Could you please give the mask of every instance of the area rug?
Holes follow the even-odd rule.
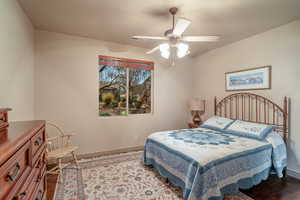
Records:
[[[82,160],[80,162],[80,170],[71,165],[63,170],[63,183],[58,183],[54,200],[183,200],[180,188],[176,187],[169,183],[152,168],[143,165],[142,160],[142,151],[134,152],[109,156],[105,156],[92,159]],[[241,193],[237,195],[226,196],[223,200],[253,200],[253,199]]]

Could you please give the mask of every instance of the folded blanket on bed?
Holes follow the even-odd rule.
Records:
[[[223,133],[213,130],[202,128],[196,129],[188,129],[159,132],[152,134],[147,138],[144,151],[144,163],[157,169],[162,176],[166,177],[174,184],[182,188],[184,198],[189,200],[200,199],[218,200],[223,198],[224,194],[230,194],[237,193],[239,189],[247,189],[257,184],[266,179],[269,175],[272,167],[274,167],[279,177],[282,177],[282,171],[286,166],[286,154],[285,145],[281,138],[274,133],[270,134],[265,141],[261,141],[253,139]]]

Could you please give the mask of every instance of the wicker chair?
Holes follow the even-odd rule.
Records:
[[[71,137],[75,135],[76,134],[68,133],[70,134],[65,134],[63,130],[56,125],[52,123],[47,122],[47,126],[52,127],[54,128],[56,132],[56,136],[52,137],[48,137],[48,134],[46,139],[47,143],[47,159],[48,163],[52,161],[56,162],[58,164],[57,165],[53,167],[48,169],[47,172],[49,174],[58,174],[60,178],[59,180],[63,183],[62,169],[66,167],[70,164],[64,164],[63,165],[62,160],[71,156],[73,157],[73,162],[74,160],[77,169],[80,169],[75,151],[79,148],[78,147],[71,144]]]

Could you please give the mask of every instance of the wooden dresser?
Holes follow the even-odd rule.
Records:
[[[40,200],[45,199],[46,193],[46,183],[45,174],[46,170],[45,147],[46,147],[45,140],[45,121],[25,121],[21,122],[10,122],[8,129],[4,132],[0,133],[0,200]]]

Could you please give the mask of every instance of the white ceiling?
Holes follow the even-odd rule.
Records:
[[[131,35],[137,35],[162,36],[165,30],[171,28],[171,17],[168,12],[169,8],[175,6],[179,8],[178,16],[184,17],[192,20],[192,24],[185,33],[185,35],[216,35],[221,36],[221,40],[216,43],[193,43],[191,46],[192,55],[200,54],[216,48],[268,30],[300,18],[300,0],[18,0],[30,18],[37,29],[57,32],[116,42],[126,44],[148,48],[152,48],[158,44],[151,41],[136,41],[128,39]]]

